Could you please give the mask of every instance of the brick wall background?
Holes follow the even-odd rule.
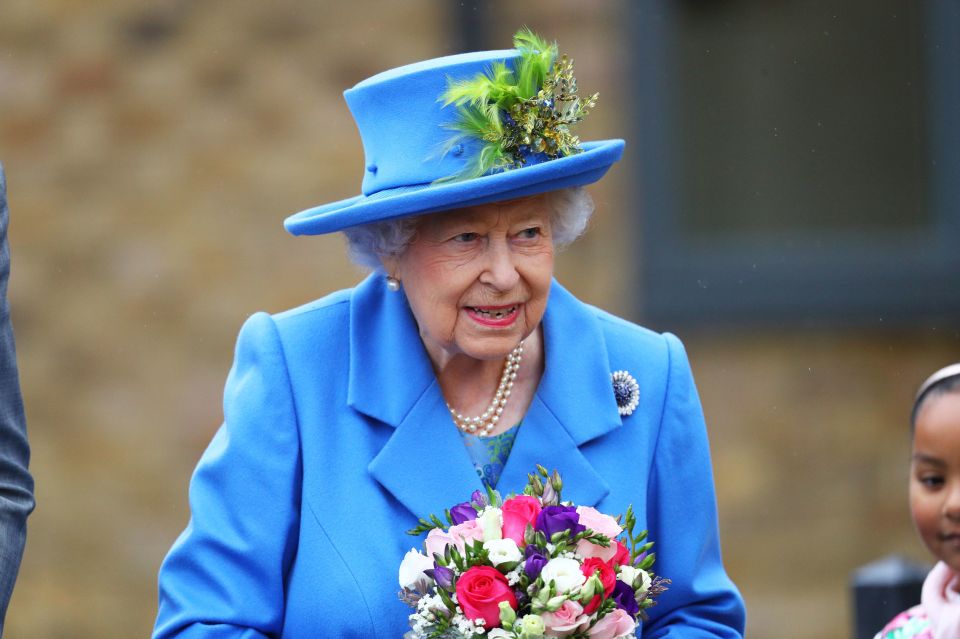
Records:
[[[30,520],[27,551],[7,621],[8,637],[25,639],[147,636],[156,610],[156,568],[187,519],[186,487],[193,466],[221,419],[219,402],[236,332],[246,316],[257,310],[278,311],[356,282],[362,274],[347,262],[340,237],[293,239],[280,226],[287,213],[357,193],[363,161],[357,134],[339,93],[364,77],[393,66],[452,52],[451,27],[444,2],[193,1],[103,0],[92,5],[61,0],[6,0],[0,8],[0,156],[8,175],[13,263],[10,290],[39,507]],[[680,334],[689,349],[710,426],[726,562],[747,598],[750,636],[840,639],[848,636],[848,571],[889,551],[926,558],[909,525],[906,504],[907,416],[913,389],[926,374],[957,356],[960,339],[955,329],[930,327],[892,331],[703,331]],[[622,54],[627,37],[618,20],[619,3],[532,0],[502,7],[491,36],[504,45],[522,23],[556,39],[575,60],[581,87],[600,90],[602,102],[580,132],[584,139],[624,136]],[[628,192],[635,140],[628,139],[627,158],[593,191],[599,210],[589,234],[559,258],[558,277],[583,299],[626,315],[640,289],[628,277],[635,250],[623,229],[634,223]]]

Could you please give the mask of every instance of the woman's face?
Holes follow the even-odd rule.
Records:
[[[414,240],[399,257],[385,260],[386,271],[401,281],[419,327],[421,336],[434,363],[440,366],[452,356],[463,355],[478,359],[501,359],[537,328],[545,311],[553,270],[554,256],[549,213],[544,195],[480,205],[427,216],[418,225]]]
[[[916,528],[930,552],[955,571],[960,573],[960,393],[948,392],[947,394],[929,397],[916,417],[910,483],[910,506]]]

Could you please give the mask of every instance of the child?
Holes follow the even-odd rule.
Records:
[[[960,362],[940,370],[925,381],[918,391],[911,416],[912,450],[909,489],[910,508],[915,527],[926,546],[939,561],[926,578],[923,586],[920,604],[898,615],[874,639],[960,639]]]

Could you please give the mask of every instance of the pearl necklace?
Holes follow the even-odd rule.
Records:
[[[473,417],[463,416],[447,403],[447,408],[449,409],[455,425],[464,432],[481,436],[486,436],[495,428],[498,422],[513,388],[522,357],[523,349],[523,342],[513,349],[506,358],[500,382],[492,400],[487,408],[481,415]]]

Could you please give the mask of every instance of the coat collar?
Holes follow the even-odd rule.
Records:
[[[459,434],[452,423],[405,295],[388,292],[376,273],[355,288],[351,302],[348,405],[395,430],[367,468],[375,479],[417,517],[425,517],[469,498],[471,491],[482,488]],[[567,479],[564,496],[581,505],[596,505],[610,489],[578,447],[619,427],[621,423],[611,386],[610,369],[603,332],[595,313],[554,281],[543,322],[545,341],[545,372],[518,435],[500,481],[501,489],[519,491],[536,463],[559,470]]]

